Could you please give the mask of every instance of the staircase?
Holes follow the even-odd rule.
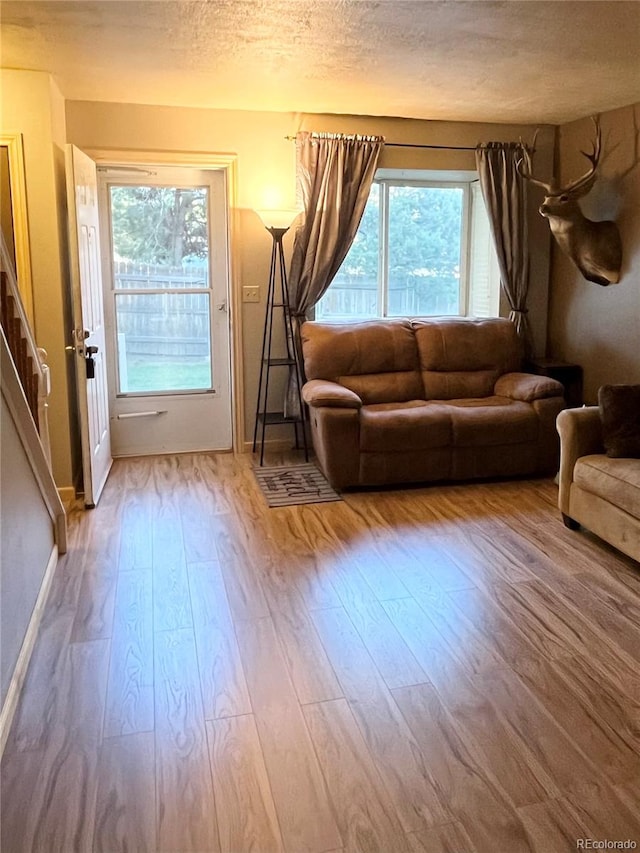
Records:
[[[10,255],[2,238],[0,244],[0,397],[2,428],[2,465],[0,469],[0,494],[2,505],[0,547],[0,616],[3,626],[2,644],[0,648],[0,758],[3,751],[25,677],[59,555],[67,550],[66,514],[52,475],[48,432],[47,403],[49,392],[49,372],[45,361],[46,353],[37,347],[20,296]]]
[[[38,396],[40,385],[40,377],[39,364],[35,363],[33,357],[29,352],[29,342],[22,319],[19,305],[9,287],[9,276],[6,270],[0,270],[1,324],[15,366],[36,428],[39,432]]]
[[[64,553],[66,549],[66,514],[59,497],[52,473],[47,409],[50,390],[50,379],[45,350],[37,346],[22,302],[10,256],[3,238],[0,234],[0,309],[2,361],[2,394],[5,399],[20,433],[22,443],[29,457],[29,461],[56,529],[56,540],[59,553]]]

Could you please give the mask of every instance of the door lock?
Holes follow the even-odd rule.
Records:
[[[94,346],[87,346],[86,349],[85,363],[86,367],[86,379],[95,379],[95,361],[93,356],[98,352],[98,347]]]

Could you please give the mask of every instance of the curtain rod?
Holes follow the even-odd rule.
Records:
[[[407,143],[401,143],[385,142],[385,147],[399,147],[425,149],[459,150],[472,151],[476,151],[476,146],[471,147],[444,145],[421,144]],[[284,138],[289,141],[295,141],[296,136],[288,135]]]
[[[470,147],[462,146],[441,145],[425,144],[399,143],[385,143],[385,147],[399,147],[410,148],[427,149],[450,150],[475,151],[477,146]]]
[[[476,146],[466,146],[444,145],[426,144],[402,143],[384,142],[385,147],[397,147],[423,149],[448,150],[471,151],[476,151],[478,147],[483,145],[485,143],[480,143]],[[288,135],[284,138],[289,141],[295,141],[297,136]],[[535,148],[533,148],[531,153],[535,153]],[[508,143],[511,144],[518,144],[522,145],[522,143]]]

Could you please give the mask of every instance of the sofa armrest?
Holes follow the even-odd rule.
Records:
[[[559,413],[556,423],[560,439],[559,505],[559,507],[564,514],[569,516],[569,493],[576,461],[582,456],[604,452],[601,421],[598,406],[566,409]]]
[[[564,397],[564,386],[556,380],[549,377],[525,373],[514,372],[504,374],[497,379],[493,392],[497,395],[525,402],[557,396]]]
[[[362,400],[355,392],[337,383],[326,380],[310,380],[302,387],[302,397],[309,406],[316,407],[359,409],[362,405]]]

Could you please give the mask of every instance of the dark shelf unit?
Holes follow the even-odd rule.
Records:
[[[264,465],[264,453],[266,429],[270,426],[291,424],[294,428],[295,438],[295,447],[299,449],[301,437],[306,462],[309,458],[305,424],[305,410],[301,395],[302,372],[297,349],[294,340],[294,334],[288,295],[282,239],[288,228],[267,228],[272,237],[273,241],[261,355],[261,362],[253,441],[253,453],[260,446],[260,466]],[[282,411],[268,410],[268,398],[271,369],[283,367],[289,369],[294,368],[297,381],[298,414],[290,415]],[[286,355],[273,355],[273,341],[274,319],[277,312],[284,334]],[[280,293],[276,295],[277,283],[279,279]]]
[[[579,407],[583,405],[583,371],[580,365],[549,358],[538,358],[534,357],[527,362],[525,366],[527,372],[549,377],[561,382],[565,390],[565,397],[568,407]]]

